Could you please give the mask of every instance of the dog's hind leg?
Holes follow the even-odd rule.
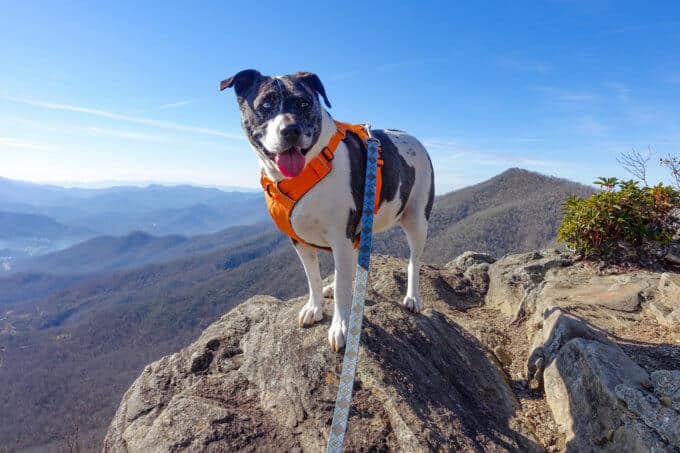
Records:
[[[331,282],[331,283],[323,287],[323,296],[326,298],[333,298],[334,296],[334,282]]]
[[[322,320],[323,316],[322,309],[323,296],[322,291],[322,281],[320,273],[317,252],[315,248],[306,244],[298,243],[293,243],[303,265],[308,280],[309,292],[309,300],[303,307],[299,313],[298,321],[300,326],[310,326],[317,322]]]
[[[410,310],[417,313],[421,310],[421,304],[419,292],[419,284],[420,262],[423,252],[427,236],[428,224],[426,219],[424,213],[416,209],[409,212],[405,212],[400,222],[402,228],[406,235],[410,251],[410,256],[408,266],[408,276],[407,293],[403,301],[403,305]]]

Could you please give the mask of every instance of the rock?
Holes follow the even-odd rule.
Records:
[[[621,384],[616,387],[616,393],[619,398],[624,401],[630,411],[637,415],[649,428],[655,431],[667,442],[671,445],[680,448],[680,413],[669,406],[667,402],[673,403],[668,397],[658,397],[648,391],[625,384]]]
[[[659,280],[657,295],[649,304],[649,309],[656,318],[659,323],[671,326],[680,326],[680,274],[674,274],[666,272],[662,274]]]
[[[324,447],[337,389],[342,356],[331,352],[325,341],[331,307],[325,306],[325,322],[307,329],[297,328],[297,312],[305,301],[302,297],[289,303],[258,296],[244,303],[209,327],[198,340],[183,350],[149,365],[126,393],[107,433],[104,450],[112,452],[141,451],[321,451]],[[378,294],[371,292],[367,306],[355,391],[346,440],[347,450],[408,451],[455,450],[472,451],[540,451],[530,433],[515,417],[519,406],[502,372],[478,341],[441,313],[428,309],[416,317],[393,302],[377,302]]]
[[[423,265],[421,275],[422,315],[413,315],[400,306],[407,283],[405,260],[377,255],[373,256],[359,364],[347,438],[348,451],[679,451],[680,371],[668,369],[677,367],[680,348],[676,319],[679,274],[636,270],[603,272],[556,250],[505,256],[496,262],[489,256],[468,251],[445,266]],[[318,451],[324,449],[343,357],[330,351],[326,339],[333,303],[327,300],[322,323],[306,329],[297,328],[297,314],[306,297],[286,302],[258,295],[215,322],[191,345],[146,367],[125,395],[107,433],[104,451]]]
[[[581,312],[586,311],[592,312],[606,310],[620,311],[631,313],[640,311],[641,294],[653,285],[647,279],[639,278],[629,275],[590,275],[582,280],[569,279],[563,278],[567,275],[557,274],[548,279],[542,295],[543,301],[559,301],[559,306],[566,308],[578,308]],[[586,270],[581,274],[589,272]]]
[[[674,240],[669,246],[667,254],[665,256],[665,260],[669,263],[673,265],[680,266],[680,240]]]
[[[544,251],[518,255],[507,255],[489,266],[490,283],[486,297],[486,304],[501,311],[505,316],[510,316],[515,320],[519,320],[535,311],[536,296],[540,293],[546,273],[550,270],[570,265],[572,260],[558,251]]]
[[[456,267],[443,267],[425,264],[421,266],[420,281],[420,293],[423,304],[441,311],[463,310],[482,305],[488,280],[485,269],[473,266],[475,269],[470,271],[475,275],[465,275],[464,271]],[[372,287],[376,294],[377,299],[383,302],[401,300],[406,291],[407,279],[406,265],[403,260],[384,256],[375,256],[372,258],[370,279]]]
[[[636,395],[645,391],[642,384],[649,381],[648,374],[617,347],[597,341],[576,338],[567,342],[559,351],[556,357],[545,369],[544,382],[546,397],[556,422],[566,434],[567,451],[602,451],[621,452],[673,451],[673,447],[680,447],[671,440],[666,439],[664,435],[674,430],[666,426],[652,427],[640,414],[628,412],[620,397],[624,394],[626,403],[636,407],[632,401],[639,402]],[[644,412],[646,408],[638,410]]]
[[[484,253],[479,253],[471,251],[466,251],[457,257],[453,260],[446,264],[446,268],[455,267],[464,270],[466,270],[472,266],[476,265],[485,264],[493,264],[496,260],[491,255]]]
[[[660,400],[665,401],[671,404],[664,404],[668,407],[671,407],[680,414],[680,370],[661,370],[651,373],[651,379],[655,394],[658,395]]]
[[[567,313],[556,307],[545,309],[541,317],[540,329],[534,337],[528,356],[526,368],[526,378],[531,388],[536,389],[541,387],[543,383],[543,372],[545,367],[552,363],[560,350],[566,343],[575,338],[580,338],[599,342],[608,346],[616,347],[613,342],[609,340],[606,333],[600,330],[581,319]]]

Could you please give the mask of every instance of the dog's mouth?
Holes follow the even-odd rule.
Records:
[[[305,158],[304,154],[308,150],[304,150],[300,147],[294,146],[280,153],[272,153],[267,150],[267,156],[275,162],[282,175],[286,177],[295,177],[301,173],[305,165]]]

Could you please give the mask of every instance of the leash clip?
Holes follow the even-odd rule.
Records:
[[[366,140],[368,146],[368,143],[373,143],[378,147],[382,146],[380,140],[373,136],[370,123],[364,123],[364,128],[368,136]]]

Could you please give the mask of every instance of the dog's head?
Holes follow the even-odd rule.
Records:
[[[270,160],[285,177],[297,176],[302,170],[305,164],[305,156],[318,140],[322,126],[322,108],[318,96],[322,97],[327,107],[331,108],[323,86],[317,75],[309,72],[299,72],[295,74],[279,77],[265,76],[255,70],[244,70],[225,80],[220,83],[220,90],[233,87],[240,107],[243,127],[250,142],[263,160]]]

